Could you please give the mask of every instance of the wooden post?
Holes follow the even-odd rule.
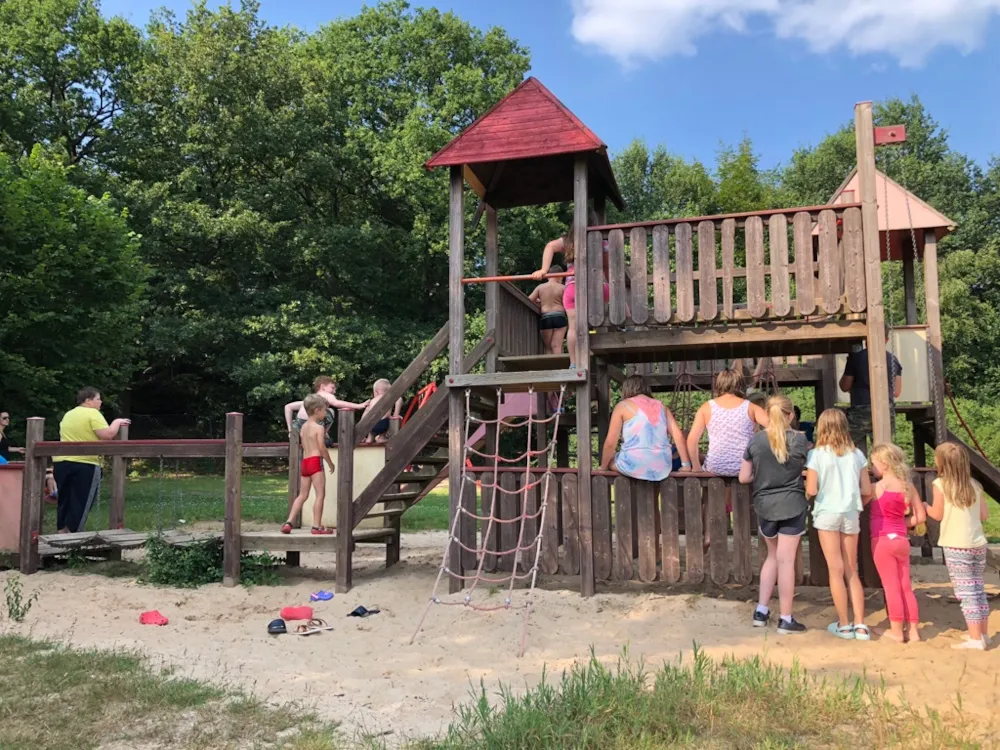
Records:
[[[588,309],[588,270],[589,264],[587,242],[588,159],[587,154],[577,154],[574,163],[574,199],[573,238],[577,256],[575,267],[577,295],[576,304],[576,361],[578,368],[588,368],[587,377],[577,386],[576,403],[578,445],[578,515],[580,531],[580,561],[581,595],[592,596],[595,591],[593,518],[591,477],[592,461],[590,392],[591,382],[589,370],[590,356]]]
[[[240,562],[242,550],[241,523],[243,436],[242,438],[243,415],[239,413],[226,413],[225,501],[223,583],[224,587],[234,587],[240,582]]]
[[[354,412],[350,409],[340,409],[338,416],[338,464],[335,479],[337,486],[336,572],[335,586],[338,593],[347,593],[352,587],[352,564],[354,519],[353,515],[354,505],[353,488],[355,431]]]
[[[486,204],[485,276],[499,276],[498,225],[498,218],[496,209]],[[496,283],[487,283],[485,292],[486,316],[486,331],[497,331],[498,315],[500,300],[500,285]],[[486,372],[496,372],[498,355],[498,348],[493,346],[487,354],[485,364]]]
[[[462,375],[463,367],[465,323],[464,292],[462,282],[464,267],[464,187],[461,167],[453,166],[450,175],[449,258],[449,375]],[[449,529],[453,526],[459,514],[462,502],[464,395],[463,390],[455,388],[449,394]],[[447,565],[452,572],[461,575],[463,571],[462,567],[461,550],[456,544],[450,544]],[[454,593],[462,589],[463,581],[449,575],[449,592]]]
[[[535,413],[535,418],[540,421],[535,425],[535,450],[539,452],[537,456],[537,466],[542,467],[547,466],[548,455],[546,449],[549,443],[548,436],[548,424],[543,421],[548,417],[547,404],[547,393],[541,392],[536,394]]]
[[[926,230],[924,237],[924,265],[926,305],[929,382],[933,405],[935,445],[939,445],[947,441],[947,427],[944,398],[945,398],[938,274],[936,247],[936,236],[933,230]]]
[[[912,250],[908,253],[903,249],[902,266],[903,272],[906,325],[916,325],[918,321],[915,285],[915,277],[914,258]]]
[[[109,529],[119,529],[124,528],[125,496],[125,490],[127,474],[127,458],[123,456],[114,456],[111,462],[111,480],[109,514]],[[129,436],[129,425],[122,425],[119,430],[117,439],[121,441],[127,441]]]
[[[599,456],[602,452],[605,440],[608,434],[611,412],[610,376],[607,364],[604,360],[597,359],[595,366],[595,375],[597,403],[598,450]]]
[[[558,434],[556,436],[556,466],[560,468],[569,468],[570,464],[569,451],[569,428],[565,423],[560,426]]]
[[[837,387],[838,375],[836,369],[836,360],[835,355],[825,355],[815,361],[821,366],[821,382],[817,389],[816,415],[817,419],[822,411],[835,407],[837,396]]]
[[[19,543],[19,566],[21,574],[31,574],[36,572],[39,566],[38,537],[41,533],[43,504],[42,495],[46,459],[35,457],[35,443],[44,439],[44,418],[34,417],[27,420],[25,439],[25,464],[22,488],[20,536]]]
[[[300,437],[298,431],[291,429],[288,434],[289,453],[288,458],[288,501],[289,513],[300,489],[301,469],[300,465],[301,459],[301,452]],[[287,551],[286,556],[286,566],[291,567],[300,567],[300,551]],[[301,513],[298,519],[293,519],[293,528],[301,528]]]
[[[863,102],[855,105],[856,143],[860,197],[862,205],[862,220],[867,304],[866,309],[867,341],[873,436],[875,442],[890,442],[892,438],[886,353],[885,325],[878,226],[878,211],[874,146],[874,132],[871,102]]]

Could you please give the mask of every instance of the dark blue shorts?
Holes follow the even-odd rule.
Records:
[[[379,421],[375,425],[372,429],[372,435],[377,436],[383,435],[388,432],[390,423],[390,419],[387,417]]]
[[[758,518],[760,535],[769,539],[773,539],[779,534],[789,536],[801,536],[805,533],[807,520],[808,510],[805,510],[799,515],[789,519],[774,521],[770,521],[762,518]]]

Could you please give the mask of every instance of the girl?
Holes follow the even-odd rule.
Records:
[[[541,281],[550,270],[555,253],[561,253],[567,265],[567,272],[574,272],[575,256],[575,245],[571,234],[566,234],[547,243],[544,249],[541,268],[532,274],[532,278]],[[576,310],[575,306],[576,296],[575,276],[571,275],[562,279],[565,286],[562,299],[568,322],[566,341],[567,345],[567,351],[570,361],[570,368],[576,368]],[[604,275],[606,280],[608,266],[607,241],[604,241]],[[603,287],[603,293],[605,304],[609,299],[609,287],[605,279]],[[583,367],[588,366],[585,362]]]
[[[871,489],[866,457],[852,442],[845,413],[838,409],[828,409],[820,415],[817,426],[816,447],[809,454],[806,466],[806,494],[816,498],[813,510],[813,522],[829,571],[829,584],[839,622],[828,625],[828,631],[842,639],[870,640],[870,631],[864,623],[864,592],[857,570],[858,548],[862,499],[871,497]],[[848,591],[854,615],[853,626],[848,618]]]
[[[659,401],[654,399],[645,378],[639,374],[627,377],[622,386],[622,399],[616,406],[611,416],[608,434],[603,447],[601,469],[613,468],[625,476],[648,481],[661,481],[670,474],[672,467],[671,437],[679,451],[683,467],[690,466],[684,441],[684,437],[671,412]],[[624,435],[622,450],[616,454],[615,449]]]
[[[874,446],[871,455],[871,462],[876,472],[881,478],[875,485],[871,506],[870,527],[874,561],[883,585],[890,628],[883,636],[904,644],[904,622],[908,623],[908,640],[913,643],[920,640],[918,629],[919,617],[917,604],[910,579],[910,549],[908,529],[926,521],[925,508],[909,478],[909,470],[902,450],[894,444],[884,443]],[[913,513],[907,521],[911,508]]]
[[[989,608],[985,594],[983,577],[985,568],[987,543],[982,524],[988,517],[988,510],[983,498],[982,487],[971,478],[969,457],[961,447],[953,443],[943,443],[935,450],[935,466],[939,475],[933,484],[933,502],[926,512],[929,517],[941,522],[938,544],[943,548],[947,568],[969,630],[965,640],[952,648],[984,650],[989,646],[988,625]]]
[[[693,471],[698,472],[703,470],[699,454],[699,443],[703,433],[708,431],[708,450],[704,463],[704,470],[723,477],[735,477],[739,474],[744,454],[755,431],[755,425],[767,427],[768,419],[765,409],[745,399],[744,380],[741,372],[735,369],[728,369],[717,374],[713,386],[713,399],[702,405],[697,411],[687,439],[687,447]],[[703,517],[703,527],[705,531],[704,546],[708,547],[710,543],[708,517]],[[731,498],[727,492],[727,512],[731,512]],[[707,503],[703,510],[703,516],[707,513]]]
[[[767,626],[769,618],[769,602],[776,582],[779,590],[780,615],[778,634],[797,634],[807,629],[792,617],[795,577],[795,563],[800,540],[806,529],[807,503],[802,475],[807,456],[805,435],[790,428],[794,407],[787,397],[779,395],[768,399],[767,428],[753,436],[746,450],[739,473],[739,482],[752,484],[753,502],[759,521],[759,535],[766,542],[767,556],[760,573],[760,597],[752,622],[755,627]]]

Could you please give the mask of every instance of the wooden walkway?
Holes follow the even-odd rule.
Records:
[[[134,549],[144,547],[149,537],[156,534],[151,532],[137,532],[127,529],[101,530],[102,531],[39,535],[39,556],[46,557],[60,555],[75,551],[89,551]],[[185,546],[221,536],[221,532],[190,532],[178,530],[167,530],[162,533],[163,540],[173,546]]]

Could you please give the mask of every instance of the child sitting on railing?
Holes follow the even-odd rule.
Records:
[[[387,441],[391,420],[401,418],[402,398],[398,398],[393,408],[385,412],[383,418],[373,426],[372,430],[365,439],[364,443],[383,443]],[[391,387],[390,381],[383,378],[376,381],[373,387],[373,398],[368,401],[362,416],[367,415],[379,400]]]

